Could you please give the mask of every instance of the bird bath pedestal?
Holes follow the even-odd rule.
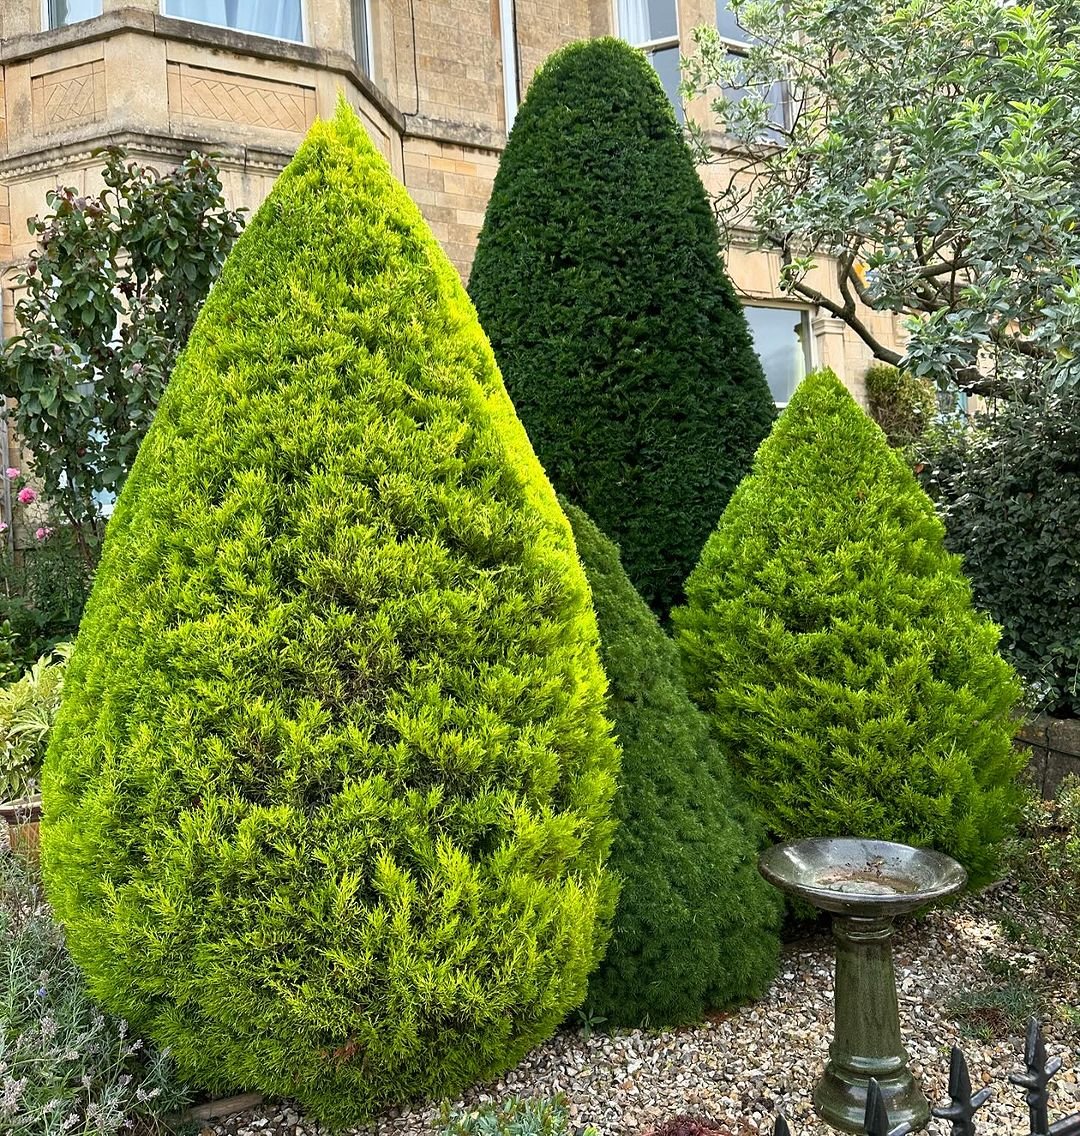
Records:
[[[877,1079],[891,1124],[909,1123],[914,1130],[926,1126],[930,1113],[928,1102],[911,1075],[901,1037],[891,943],[894,917],[960,891],[967,880],[964,868],[946,855],[899,844],[869,840],[817,838],[768,848],[758,861],[761,872],[772,885],[832,914],[836,951],[834,1035],[825,1072],[815,1091],[815,1110],[828,1124],[845,1132],[862,1132],[870,1079]]]

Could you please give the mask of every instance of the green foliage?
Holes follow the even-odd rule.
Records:
[[[7,622],[11,630],[12,666],[17,674],[31,667],[38,658],[49,653],[60,643],[74,639],[92,581],[93,569],[84,557],[70,528],[62,527],[43,540],[16,554],[6,548],[0,552],[0,618]]]
[[[775,409],[738,300],[724,270],[712,210],[658,77],[641,53],[611,38],[571,45],[552,56],[533,79],[502,157],[473,264],[469,288],[519,413],[546,470],[560,492],[585,510],[619,545],[629,577],[654,610],[665,619],[715,522],[773,420]]]
[[[992,416],[929,437],[920,477],[945,521],[948,547],[961,555],[978,604],[1002,626],[1002,648],[1027,683],[1030,705],[1062,717],[1080,717],[1080,393],[1069,392],[1026,401],[1001,402]]]
[[[928,380],[887,364],[878,364],[868,368],[865,377],[866,391],[870,414],[884,432],[891,446],[901,448],[911,445],[934,423],[938,408],[935,386]]]
[[[0,801],[15,800],[35,792],[50,733],[60,704],[67,661],[71,651],[70,644],[61,644],[53,654],[41,657],[20,679],[0,688]]]
[[[0,1129],[8,1136],[115,1136],[133,1130],[150,1135],[162,1129],[162,1117],[186,1104],[186,1091],[176,1080],[168,1056],[131,1036],[125,1022],[102,1012],[87,993],[85,981],[65,948],[63,935],[49,911],[37,884],[15,858],[0,852]]]
[[[512,1065],[580,1003],[603,946],[616,888],[604,870],[618,757],[606,718],[595,618],[568,524],[515,416],[492,355],[455,270],[345,104],[331,123],[317,123],[236,246],[198,321],[116,508],[73,657],[43,781],[42,863],[47,889],[96,995],[173,1051],[185,1076],[212,1091],[247,1087],[294,1097],[329,1123],[354,1123],[418,1093],[439,1098]]]
[[[1080,82],[1076,35],[1080,12],[1078,0],[1045,0],[1029,5],[993,0],[954,0],[950,3],[848,0],[729,0],[750,49],[735,56],[714,29],[697,29],[687,95],[712,94],[719,123],[702,122],[697,132],[702,160],[722,161],[716,205],[724,229],[750,228],[781,263],[781,286],[845,321],[881,360],[968,390],[1010,390],[1014,384],[1073,386],[1080,380],[1080,197],[1075,157],[1080,150],[1080,101],[1067,96]],[[888,315],[877,327],[891,329],[896,313],[905,319],[905,345],[899,352],[891,332],[879,334],[865,307]],[[780,144],[733,163],[730,154],[765,134]],[[708,126],[724,129],[734,146],[711,148]],[[777,99],[778,82],[798,97]],[[826,275],[835,279],[831,289],[818,286]]]
[[[727,762],[709,734],[708,720],[690,701],[681,677],[678,652],[625,574],[617,550],[581,510],[565,506],[592,592],[601,638],[601,659],[609,680],[608,709],[623,756],[616,811],[618,822],[609,864],[623,881],[606,960],[590,980],[587,1006],[615,1026],[662,1026],[699,1020],[705,1011],[762,994],[774,972],[779,950],[777,895],[755,868],[762,830],[735,792]]]
[[[729,505],[688,583],[688,605],[674,613],[691,693],[706,712],[769,831],[782,839],[824,835],[880,838],[939,848],[963,862],[976,886],[994,876],[1001,842],[1015,822],[1022,796],[1015,777],[1024,760],[1011,746],[1019,687],[1011,668],[996,654],[998,628],[974,610],[959,558],[945,552],[943,527],[903,461],[830,371],[821,371],[803,381]]]
[[[216,167],[210,157],[195,153],[166,175],[128,159],[122,148],[104,150],[103,189],[96,197],[84,196],[70,187],[47,193],[48,215],[28,221],[41,246],[18,283],[26,289],[15,309],[21,332],[0,350],[0,393],[16,402],[10,413],[17,433],[32,454],[33,473],[49,501],[70,525],[85,555],[91,560],[103,526],[102,502],[121,487],[149,425],[176,358],[240,228],[240,214],[226,208]]]
[[[560,1095],[552,1099],[508,1097],[470,1110],[451,1113],[444,1104],[440,1136],[565,1136],[570,1130],[566,1098]],[[596,1128],[589,1126],[580,1131],[579,1136],[599,1136]]]

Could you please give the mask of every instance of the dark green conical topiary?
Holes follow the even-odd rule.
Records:
[[[511,408],[489,347],[453,268],[346,106],[332,123],[317,124],[234,249],[198,321],[118,504],[71,666],[46,768],[43,875],[73,952],[100,1000],[172,1050],[184,1076],[211,1090],[246,1088],[294,1097],[332,1123],[354,1122],[418,1093],[439,1097],[510,1066],[581,1003],[605,939],[615,889],[603,869],[618,756],[606,720],[595,620],[568,524]]]
[[[772,976],[778,956],[778,896],[756,871],[762,829],[736,793],[725,759],[710,735],[707,718],[689,701],[680,671],[678,651],[623,571],[617,549],[577,507],[565,505],[592,593],[601,636],[601,658],[609,680],[608,708],[622,751],[622,774],[616,800],[617,827],[609,865],[623,880],[606,960],[590,980],[587,1007],[612,1025],[657,1027],[699,1020],[705,1011],[762,994]]]
[[[532,80],[499,167],[468,286],[520,416],[555,487],[583,509],[619,545],[627,574],[655,612],[665,617],[776,412],[738,300],[724,272],[713,213],[658,77],[640,52],[614,39],[570,45],[552,56]]]
[[[753,471],[737,490],[687,584],[688,604],[673,614],[691,693],[706,712],[764,823],[775,837],[787,839],[821,835],[880,838],[939,848],[962,861],[976,884],[991,878],[1022,797],[1015,778],[1025,759],[1010,744],[1016,726],[1011,711],[1021,691],[1012,670],[997,653],[998,629],[975,609],[959,558],[945,551],[943,526],[904,461],[830,371],[806,378],[755,459]]]

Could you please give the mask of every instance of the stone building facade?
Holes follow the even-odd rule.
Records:
[[[195,148],[216,151],[230,204],[257,207],[315,117],[331,114],[342,91],[466,278],[490,188],[513,115],[535,69],[551,51],[574,39],[615,33],[646,49],[669,90],[674,90],[681,33],[686,50],[691,27],[717,20],[737,52],[739,31],[721,0],[45,0],[0,0],[0,293],[4,334],[13,331],[14,277],[33,247],[24,219],[45,209],[45,192],[59,183],[93,193],[98,187],[95,147],[120,143],[136,158],[164,168]],[[729,270],[745,302],[752,329],[778,401],[783,402],[807,366],[831,365],[858,395],[870,356],[863,344],[836,319],[780,296],[778,258],[755,249],[749,233],[729,251]],[[881,333],[888,316],[865,312],[867,321]],[[822,271],[818,286],[829,291],[828,274]]]

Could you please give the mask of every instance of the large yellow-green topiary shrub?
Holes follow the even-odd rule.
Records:
[[[618,752],[603,714],[604,686],[589,595],[568,524],[516,418],[465,290],[416,209],[345,106],[332,122],[317,124],[234,249],[200,317],[118,503],[70,669],[44,779],[43,867],[48,893],[95,995],[174,1053],[182,1073],[210,1090],[249,1088],[294,1097],[331,1123],[355,1122],[411,1095],[446,1095],[509,1066],[580,1003],[602,948],[616,889],[604,870]]]

